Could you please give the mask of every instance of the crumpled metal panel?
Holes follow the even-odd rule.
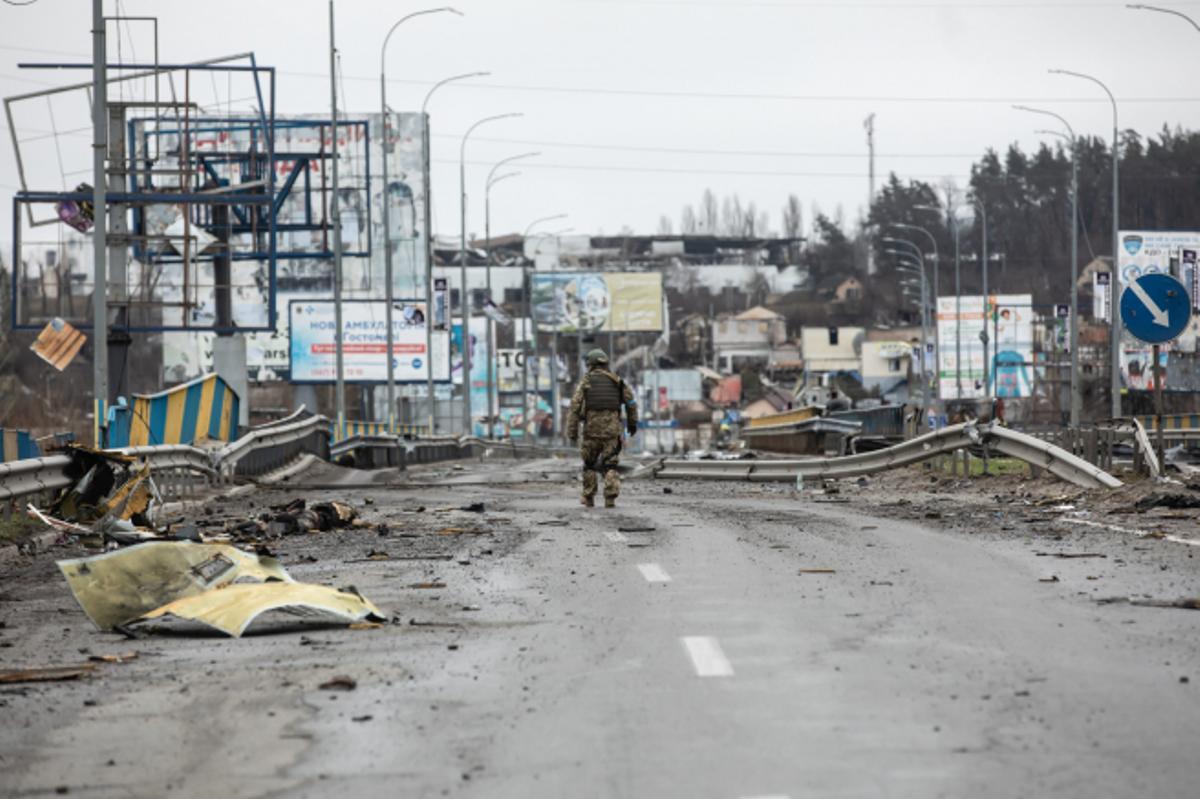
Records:
[[[261,614],[274,610],[312,619],[331,618],[348,623],[387,620],[382,612],[371,602],[356,592],[312,584],[271,582],[259,584],[239,584],[178,600],[143,615],[138,621],[146,621],[169,616],[205,624],[232,637],[240,637],[247,627]]]
[[[162,541],[146,543],[91,557],[59,561],[58,565],[82,609],[101,630],[109,630],[132,621],[153,610],[175,601],[243,580],[291,583],[292,579],[275,558],[251,554],[228,545]]]

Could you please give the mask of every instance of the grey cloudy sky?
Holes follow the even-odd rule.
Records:
[[[773,228],[788,192],[828,212],[842,206],[848,218],[857,218],[868,190],[863,118],[876,113],[878,172],[934,180],[953,175],[963,182],[972,160],[989,147],[1034,146],[1043,120],[1011,110],[1012,102],[1034,103],[1061,112],[1083,134],[1111,135],[1110,107],[1099,88],[1080,80],[1046,74],[1050,66],[1091,73],[1107,82],[1120,101],[1122,126],[1153,134],[1164,124],[1196,127],[1200,104],[1193,56],[1200,34],[1180,18],[1129,10],[1113,2],[815,2],[776,0],[453,0],[466,16],[437,15],[412,19],[396,33],[388,55],[389,103],[398,110],[416,109],[430,83],[456,73],[488,69],[492,77],[445,88],[433,101],[435,229],[457,233],[458,136],[478,117],[516,111],[526,116],[480,129],[468,149],[470,190],[477,195],[490,162],[527,150],[541,150],[544,156],[521,167],[522,175],[494,189],[494,231],[518,231],[536,217],[565,212],[577,232],[654,231],[663,212],[678,226],[680,208],[710,186],[719,196],[734,193],[770,212]],[[173,0],[122,0],[122,13],[158,15],[163,59],[181,62],[252,50],[262,63],[280,69],[280,113],[328,110],[327,5],[323,0],[177,2]],[[16,63],[27,60],[80,60],[90,54],[88,2],[40,0],[29,7],[0,6],[0,94],[7,96],[86,76],[24,72]],[[338,38],[349,111],[374,111],[378,106],[379,47],[387,27],[400,16],[438,3],[338,0]],[[7,135],[0,146],[0,188],[9,196],[18,182]],[[123,45],[147,60],[152,42],[147,30],[134,27],[123,33]],[[482,233],[482,203],[473,203],[468,230]],[[1200,2],[1175,2],[1171,6],[1200,17]],[[10,213],[0,214],[0,240],[9,241]],[[67,142],[86,154],[86,137]]]

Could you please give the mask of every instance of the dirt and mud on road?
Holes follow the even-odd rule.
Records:
[[[1192,742],[1200,732],[1200,612],[1163,605],[1200,594],[1197,509],[1186,507],[1191,490],[1137,484],[1106,494],[1018,474],[962,480],[918,468],[796,492],[793,486],[629,480],[616,511],[580,508],[569,461],[442,464],[402,475],[319,468],[286,485],[214,502],[190,513],[200,534],[239,534],[240,547],[270,550],[297,581],[358,589],[387,614],[385,625],[323,625],[264,615],[238,640],[189,623],[139,625],[139,637],[98,632],[76,604],[54,561],[88,554],[73,544],[0,564],[0,670],[66,666],[60,681],[0,682],[0,794],[22,796],[480,796],[1069,796],[1188,795],[1193,781]],[[296,499],[347,502],[362,521],[322,532],[287,532],[269,522]]]

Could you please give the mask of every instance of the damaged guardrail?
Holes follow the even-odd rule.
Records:
[[[285,467],[305,454],[313,454],[327,460],[330,453],[329,419],[319,414],[289,423],[255,429],[216,452],[214,462],[222,480],[227,481],[236,476],[257,476]]]
[[[70,485],[73,481],[64,473],[71,462],[71,457],[63,455],[53,455],[44,457],[0,463],[0,502],[9,503],[22,498],[50,491],[57,491]]]
[[[1027,435],[993,424],[965,423],[947,427],[888,448],[862,454],[839,457],[777,460],[697,461],[683,460],[667,460],[655,476],[666,479],[710,479],[758,482],[791,482],[798,477],[806,479],[833,479],[863,476],[905,466],[961,449],[984,444],[994,451],[1022,460],[1083,488],[1119,487],[1122,483],[1110,474],[1058,447]]]

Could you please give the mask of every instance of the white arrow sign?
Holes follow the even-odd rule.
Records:
[[[1146,307],[1152,314],[1154,323],[1160,326],[1166,327],[1170,327],[1170,320],[1169,313],[1159,308],[1137,279],[1130,283],[1129,288],[1133,293]]]

